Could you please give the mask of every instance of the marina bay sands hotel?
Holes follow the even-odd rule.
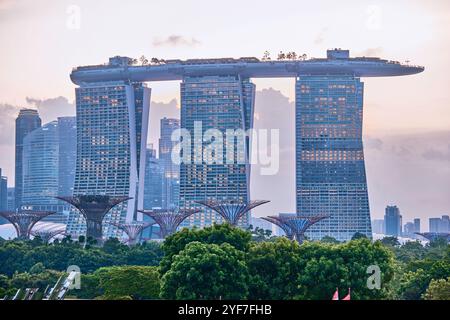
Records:
[[[74,194],[102,194],[119,196],[127,195],[133,198],[110,212],[105,219],[110,222],[129,222],[142,217],[136,216],[136,209],[142,209],[145,167],[145,155],[148,127],[151,89],[146,85],[152,81],[181,80],[181,128],[187,129],[194,137],[194,122],[201,121],[203,132],[211,128],[224,132],[228,129],[252,129],[255,100],[255,87],[251,78],[295,77],[296,95],[295,125],[296,131],[296,211],[303,214],[329,214],[330,218],[323,220],[312,227],[307,235],[310,239],[320,239],[325,236],[332,236],[339,240],[349,240],[357,231],[371,238],[371,226],[362,137],[363,101],[364,84],[360,78],[410,75],[422,72],[425,68],[377,58],[351,58],[348,50],[328,50],[326,58],[304,60],[262,61],[256,58],[168,60],[156,64],[137,66],[128,57],[112,57],[107,64],[77,67],[71,72],[71,80],[77,85],[76,94],[78,141]],[[182,163],[180,167],[180,207],[196,207],[195,201],[209,199],[250,201],[250,166],[249,162],[229,164]],[[204,211],[188,218],[185,225],[202,227],[220,221],[220,217],[212,212]],[[69,218],[68,232],[74,233],[81,232],[84,224],[76,217]],[[115,229],[107,227],[106,235],[113,235]]]

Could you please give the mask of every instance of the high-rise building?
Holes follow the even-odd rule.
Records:
[[[402,235],[408,237],[415,237],[415,233],[414,235],[415,230],[415,226],[413,222],[407,222],[403,227],[403,231]]]
[[[6,211],[8,207],[8,194],[7,181],[7,177],[3,176],[2,174],[2,170],[0,167],[0,211]]]
[[[421,227],[420,218],[415,218],[414,221],[414,232],[417,233],[421,232]]]
[[[162,208],[169,208],[178,207],[179,201],[179,178],[180,166],[172,161],[172,150],[176,142],[171,139],[173,131],[180,128],[180,119],[164,118],[160,120],[159,158],[164,171],[163,177],[162,198]]]
[[[185,77],[181,85],[181,127],[188,130],[193,141],[191,148],[192,161],[188,163],[181,163],[180,170],[180,207],[192,208],[199,207],[194,201],[213,199],[218,200],[236,200],[249,201],[250,171],[250,166],[247,162],[239,163],[239,150],[248,160],[248,145],[241,148],[235,143],[233,149],[233,159],[227,161],[227,152],[223,152],[220,163],[206,163],[205,159],[201,159],[202,151],[196,148],[196,142],[201,142],[204,134],[208,129],[217,129],[225,135],[226,130],[246,130],[253,127],[253,119],[255,86],[247,79],[236,76],[203,76],[199,77]],[[181,226],[196,226],[201,227],[209,225],[215,222],[219,223],[223,220],[220,215],[207,209],[188,217]],[[241,226],[248,226],[250,214],[249,212],[240,221]],[[222,150],[226,150],[225,139]]]
[[[81,84],[76,90],[77,126],[77,154],[74,190],[74,195],[94,195],[129,196],[131,199],[115,207],[106,215],[103,233],[106,237],[120,237],[122,232],[117,229],[106,222],[120,223],[130,222],[137,218],[142,218],[136,209],[143,209],[143,205],[146,146],[150,97],[150,90],[142,83],[131,83],[127,81],[108,81]],[[75,236],[84,234],[86,229],[85,221],[76,210],[71,210],[68,224],[67,231]],[[130,62],[129,58],[114,57],[110,59],[110,64],[116,67],[127,66]]]
[[[363,84],[357,76],[301,76],[296,83],[296,158],[297,212],[304,214],[329,214],[330,217],[315,224],[307,232],[307,236],[311,239],[320,239],[326,236],[331,236],[340,241],[350,240],[356,232],[372,237],[362,138],[363,94]]]
[[[401,236],[402,226],[402,216],[401,216],[399,208],[396,206],[387,206],[385,210],[384,223],[385,221],[385,234],[390,236],[394,236],[396,237]]]
[[[372,221],[372,229],[373,233],[380,234],[384,234],[385,232],[384,220],[382,219],[376,219]]]
[[[1,175],[1,167],[0,170],[0,210],[6,210],[7,208],[7,177]]]
[[[58,117],[58,124],[59,154],[58,165],[58,196],[72,196],[73,192],[75,175],[77,144],[77,134],[76,117]]]
[[[23,179],[22,174],[22,167],[23,141],[26,135],[37,128],[41,127],[41,118],[40,118],[37,110],[31,109],[21,109],[17,118],[16,117],[15,138],[15,204],[16,208],[21,208],[22,188]]]
[[[163,198],[163,180],[164,170],[160,160],[156,156],[156,150],[151,147],[146,150],[146,167],[145,172],[144,195],[144,209],[149,210],[155,208],[162,208]]]
[[[68,117],[66,118],[60,118],[30,132],[23,140],[23,184],[22,205],[40,211],[54,211],[57,213],[44,218],[44,220],[53,222],[66,223],[70,206],[64,202],[56,199],[55,196],[66,195],[72,195],[76,153],[76,126],[74,130],[75,117]],[[67,123],[72,123],[72,126],[68,126]]]
[[[129,67],[131,58],[121,57],[111,58],[108,64],[75,68],[71,74],[72,81],[80,87],[78,91],[77,108],[82,110],[82,104],[93,105],[108,95],[104,88],[116,81],[115,87],[126,86],[138,81],[181,80],[181,128],[187,130],[196,142],[202,142],[202,135],[209,129],[246,129],[252,128],[255,87],[249,78],[288,77],[296,78],[296,105],[297,165],[296,180],[297,214],[326,214],[331,216],[312,227],[307,236],[313,239],[320,239],[324,236],[332,236],[340,240],[349,240],[357,231],[371,238],[371,227],[362,141],[363,85],[359,78],[409,75],[423,72],[425,68],[377,58],[358,57],[350,58],[348,50],[328,50],[326,59],[263,61],[253,57],[212,59],[166,60],[159,64]],[[236,199],[242,201],[250,201],[249,190],[250,167],[248,163],[249,144],[246,138],[244,151],[235,151],[233,155],[246,158],[243,163],[205,163],[202,159],[180,165],[180,207],[194,207],[195,200],[213,200]],[[185,222],[185,226],[202,226],[222,221],[218,215],[208,210],[192,216]],[[95,180],[98,172],[105,172],[100,167],[93,171],[85,171],[86,179]],[[100,97],[85,91],[89,88],[103,90]],[[194,143],[188,153],[194,157],[200,155]],[[201,125],[198,136],[195,132],[196,123]],[[243,225],[248,225],[248,216],[242,220]],[[127,120],[128,114],[124,112],[122,116]]]
[[[429,218],[429,231],[433,233],[446,233],[450,231],[450,226],[449,217],[448,215],[444,215],[440,218]]]
[[[441,218],[441,227],[440,231],[441,233],[445,233],[450,232],[450,220],[448,215],[443,215]]]

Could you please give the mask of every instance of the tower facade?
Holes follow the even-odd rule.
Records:
[[[160,161],[164,171],[163,177],[162,200],[162,208],[166,208],[178,207],[179,201],[179,177],[180,167],[172,161],[172,150],[175,144],[171,139],[172,134],[175,130],[180,128],[180,120],[171,118],[162,118],[160,122],[159,156]]]
[[[16,208],[21,208],[23,177],[22,173],[23,141],[26,135],[37,128],[41,127],[41,118],[40,118],[37,110],[31,109],[21,109],[17,118],[16,117],[15,136],[15,204]]]
[[[385,214],[384,218],[385,224],[385,231],[386,235],[398,237],[399,236],[401,236],[402,226],[402,216],[401,216],[399,208],[396,206],[387,206],[385,210]]]
[[[76,163],[77,130],[76,123],[76,117],[58,117],[58,134],[59,142],[58,140],[59,150],[58,175],[58,195],[63,196],[72,196],[73,194],[74,183]]]
[[[248,141],[244,140],[245,148],[238,148],[238,143],[234,142],[233,153],[233,159],[227,163],[226,155],[225,136],[227,130],[246,130],[252,128],[253,124],[254,101],[255,87],[248,79],[243,79],[239,76],[228,76],[211,76],[185,77],[181,85],[181,128],[185,129],[190,133],[192,142],[190,152],[192,156],[190,163],[180,163],[180,208],[187,208],[200,207],[194,201],[209,200],[230,200],[249,201],[250,169],[248,158]],[[206,159],[195,159],[195,157],[202,156],[202,149],[198,149],[198,143],[205,145],[211,142],[203,138],[205,132],[210,129],[218,129],[223,135],[223,151],[221,163],[207,163]],[[221,216],[210,209],[206,209],[187,218],[182,225],[203,227],[216,222],[222,222]],[[249,225],[249,213],[239,221],[244,225]],[[241,163],[238,159],[243,154],[245,161]]]
[[[329,218],[318,222],[307,231],[307,236],[311,239],[320,239],[326,236],[331,236],[341,241],[349,240],[357,232],[365,234],[368,238],[372,237],[362,138],[363,100],[363,84],[360,79],[351,75],[335,75],[333,76],[300,76],[296,81],[296,190],[297,212],[307,215],[326,214]]]
[[[86,195],[127,196],[133,198],[116,206],[106,215],[105,220],[104,236],[119,236],[121,232],[107,222],[117,223],[130,222],[138,218],[137,209],[142,208],[143,200],[145,165],[145,153],[147,136],[150,94],[150,89],[141,83],[132,83],[128,81],[108,81],[81,85],[76,91],[77,123],[77,155],[74,188],[74,196]],[[85,234],[86,227],[84,219],[76,210],[72,210],[69,216],[67,232],[74,235]]]

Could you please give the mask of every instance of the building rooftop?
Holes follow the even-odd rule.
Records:
[[[409,75],[424,72],[424,67],[397,62],[374,57],[350,57],[349,50],[334,49],[327,51],[327,58],[322,58],[279,60],[261,60],[254,57],[202,59],[174,60],[163,60],[153,59],[150,64],[137,65],[137,60],[131,58],[118,56],[110,58],[108,64],[85,66],[74,68],[70,76],[72,81],[76,84],[80,84],[92,82],[115,81],[135,81],[140,82],[155,81],[181,80],[187,76],[230,75],[237,75],[250,78],[264,78],[293,77],[309,75],[352,75],[358,77],[376,77]]]

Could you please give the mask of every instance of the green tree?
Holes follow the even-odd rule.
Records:
[[[299,293],[297,279],[300,272],[300,263],[299,246],[297,242],[288,240],[284,237],[279,237],[273,242],[267,242],[253,243],[250,248],[246,256],[246,259],[249,272],[249,299],[292,299]]]
[[[117,266],[113,267],[101,268],[95,272],[99,279],[99,285],[103,291],[103,297],[107,299],[118,299],[122,297],[128,296],[134,299],[155,299],[159,298],[160,290],[160,279],[157,267],[139,266]]]
[[[428,288],[423,297],[426,300],[450,300],[450,276],[446,279],[432,280],[430,283]]]
[[[328,243],[337,244],[341,242],[336,239],[336,238],[329,236],[324,236],[320,241],[324,243]]]
[[[227,224],[217,224],[201,229],[184,229],[166,238],[162,246],[162,250],[164,251],[164,256],[160,265],[160,270],[162,275],[169,270],[174,256],[184,249],[187,244],[196,241],[211,244],[217,244],[228,243],[237,249],[243,251],[247,251],[249,247],[251,239],[251,233]]]
[[[367,239],[367,236],[365,234],[358,232],[357,232],[352,236],[351,240],[352,240],[365,239],[363,238]]]
[[[400,242],[399,242],[397,237],[391,236],[387,236],[380,240],[379,240],[383,245],[391,247],[396,247],[400,246]]]
[[[170,268],[162,278],[161,297],[167,299],[246,299],[248,295],[248,270],[245,262],[244,253],[227,243],[222,243],[221,245],[196,242],[191,242],[184,249],[174,256],[173,261]]]

